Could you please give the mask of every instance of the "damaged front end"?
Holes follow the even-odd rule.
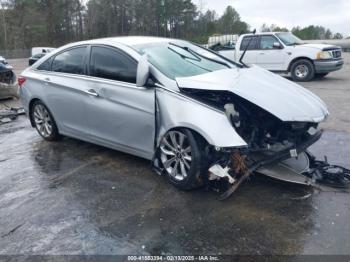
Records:
[[[252,174],[261,174],[281,180],[306,185],[315,185],[321,181],[329,180],[343,186],[347,185],[350,173],[345,169],[332,166],[327,163],[320,164],[314,161],[307,149],[321,138],[322,132],[319,128],[319,124],[326,119],[329,114],[326,106],[322,100],[306,89],[298,85],[255,66],[244,69],[225,69],[194,76],[176,78],[176,82],[180,92],[172,91],[161,88],[156,92],[158,111],[159,128],[157,146],[167,131],[179,127],[189,129],[199,134],[207,143],[204,154],[206,158],[203,170],[207,170],[207,175],[204,174],[203,179],[209,185],[222,182],[226,183],[226,191],[222,194],[221,199],[227,198]]]
[[[7,64],[4,64],[0,62],[0,99],[3,99],[13,97],[18,97],[17,90],[16,76],[14,72],[13,73],[13,68]]]
[[[248,145],[244,148],[227,148],[216,150],[220,152],[210,153],[211,157],[210,162],[213,163],[209,169],[209,180],[225,179],[233,186],[223,194],[221,198],[226,198],[235,191],[240,184],[253,172],[267,175],[282,180],[293,181],[297,181],[302,184],[311,185],[310,178],[299,176],[309,168],[308,163],[305,159],[305,153],[306,149],[318,140],[322,136],[322,131],[318,129],[318,123],[310,122],[297,122],[283,121],[260,107],[228,91],[221,91],[190,89],[183,89],[182,92],[195,99],[225,112],[232,126]],[[283,171],[279,164],[283,163]],[[299,159],[297,162],[290,159]]]

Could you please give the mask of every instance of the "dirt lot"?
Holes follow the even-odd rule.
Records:
[[[167,183],[165,179],[152,172],[148,161],[90,144],[67,138],[57,143],[48,143],[41,139],[25,117],[20,117],[16,122],[0,126],[0,254],[106,254],[210,254],[214,255],[229,254],[350,254],[349,234],[350,230],[350,207],[349,194],[336,192],[314,192],[307,188],[278,182],[260,177],[254,177],[242,186],[236,194],[226,201],[219,202],[215,193],[202,190],[187,192],[178,191]],[[343,70],[331,74],[324,79],[301,84],[320,96],[328,104],[331,116],[323,126],[326,130],[324,137],[311,149],[319,158],[328,155],[330,162],[343,165],[349,168],[350,138],[350,54],[345,54],[346,64]],[[27,60],[12,60],[12,64],[19,72],[26,64]],[[303,200],[298,198],[311,192],[312,196]]]

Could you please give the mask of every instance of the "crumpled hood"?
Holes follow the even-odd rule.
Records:
[[[230,91],[262,108],[284,121],[321,122],[329,115],[326,105],[322,100],[311,92],[297,84],[254,65],[249,68],[243,68],[225,69],[191,77],[176,78],[179,88],[185,88],[222,91]]]

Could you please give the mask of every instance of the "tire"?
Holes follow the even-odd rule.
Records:
[[[330,73],[316,73],[315,77],[318,78],[323,78],[329,74]]]
[[[45,140],[50,141],[56,141],[60,139],[61,137],[59,134],[57,126],[55,121],[52,115],[49,110],[42,102],[38,100],[33,103],[31,110],[31,116],[30,116],[33,121],[35,127],[40,136],[42,136]]]
[[[201,175],[203,168],[202,161],[203,163],[203,144],[201,139],[195,137],[189,130],[183,129],[179,130],[170,130],[163,138],[160,145],[160,151],[159,158],[167,178],[172,185],[181,190],[190,190],[198,187],[203,184],[201,177]],[[181,144],[181,137],[183,141]]]
[[[300,59],[293,63],[291,67],[291,74],[292,78],[294,81],[305,82],[312,80],[315,76],[315,71],[314,66],[312,62],[306,59]]]

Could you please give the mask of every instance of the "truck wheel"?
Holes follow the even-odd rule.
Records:
[[[296,81],[304,82],[309,81],[313,79],[315,75],[315,71],[313,63],[311,61],[304,59],[302,59],[295,62],[294,62],[291,68],[291,75],[293,80]]]
[[[200,149],[200,141],[194,137],[194,135],[188,130],[182,129],[180,130],[173,130],[168,132],[163,138],[160,145],[160,161],[164,169],[165,174],[172,185],[182,190],[189,190],[201,186],[201,181],[200,177],[202,169],[202,154]]]

